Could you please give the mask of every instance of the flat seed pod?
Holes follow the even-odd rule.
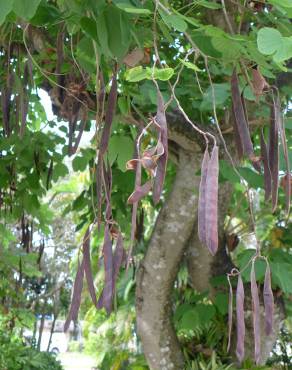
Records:
[[[257,99],[263,94],[264,89],[268,88],[269,86],[265,79],[262,75],[258,68],[258,67],[252,69],[252,83],[253,89]]]
[[[253,328],[254,332],[254,353],[256,365],[260,363],[260,356],[261,352],[260,345],[260,305],[259,300],[258,287],[256,282],[256,278],[254,266],[254,261],[252,264],[250,280],[251,280],[251,285],[252,307]]]
[[[245,334],[245,328],[244,307],[244,288],[241,276],[239,273],[238,277],[238,281],[236,295],[236,308],[237,330],[237,338],[236,355],[240,363],[243,361],[244,357],[245,350],[244,346]]]
[[[265,331],[267,335],[270,335],[273,331],[273,326],[274,306],[274,300],[273,293],[271,285],[271,274],[269,264],[267,264],[265,275],[263,294],[265,311]]]
[[[91,266],[90,249],[90,231],[88,227],[84,236],[83,243],[83,257],[85,273],[88,289],[93,303],[97,308],[97,300],[96,295],[93,278]]]
[[[208,147],[206,147],[201,167],[201,177],[199,189],[198,211],[198,232],[199,240],[205,245],[207,244],[206,239],[206,186],[208,167],[209,162],[210,158],[208,150]]]
[[[206,244],[211,254],[213,255],[217,252],[218,246],[218,176],[219,172],[218,153],[218,146],[214,145],[208,165],[206,184],[206,192],[205,196],[206,202],[205,208],[206,222]]]
[[[272,180],[271,173],[269,165],[269,159],[267,146],[265,141],[264,136],[263,130],[261,130],[260,137],[261,155],[264,167],[264,181],[265,195],[265,199],[266,201],[270,199],[272,190]]]
[[[290,182],[291,177],[290,168],[289,155],[287,143],[285,130],[282,117],[281,110],[280,102],[278,97],[277,96],[276,105],[277,106],[276,113],[277,125],[279,129],[281,140],[283,151],[285,161],[286,169],[286,180],[285,185],[286,207],[286,212],[288,216],[290,212],[291,194],[291,180]]]
[[[148,194],[152,187],[152,183],[150,180],[141,186],[139,185],[137,185],[134,191],[130,196],[128,199],[128,204],[132,204],[137,202],[141,199]]]
[[[254,157],[254,153],[247,122],[239,88],[239,82],[237,74],[235,68],[231,78],[231,91],[233,107],[234,114],[235,118],[235,122],[237,126],[237,130],[241,141],[244,154],[250,157]]]
[[[229,276],[228,278],[229,288],[229,292],[228,311],[228,339],[227,352],[229,352],[231,344],[231,339],[233,320],[233,289],[230,280]]]
[[[78,267],[74,283],[73,290],[72,298],[69,312],[66,320],[64,326],[65,333],[68,329],[71,321],[73,320],[73,321],[77,320],[79,308],[80,308],[81,300],[81,295],[83,287],[84,267],[84,260],[82,260],[81,265],[78,261]]]
[[[103,249],[104,260],[105,278],[105,284],[103,292],[103,306],[109,314],[111,312],[112,308],[113,288],[114,290],[113,283],[113,260],[112,243],[111,239],[108,225],[106,225],[105,229]]]

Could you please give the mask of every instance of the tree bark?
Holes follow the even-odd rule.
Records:
[[[172,309],[171,293],[185,247],[191,233],[197,213],[197,202],[200,177],[196,175],[199,167],[202,154],[198,149],[190,152],[180,148],[178,152],[178,168],[172,190],[159,215],[144,259],[138,271],[136,297],[137,320],[138,332],[142,340],[144,353],[151,369],[165,370],[169,369],[182,370],[184,366],[184,358],[175,332],[171,321]]]

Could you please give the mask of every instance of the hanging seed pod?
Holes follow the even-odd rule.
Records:
[[[244,153],[246,155],[250,158],[250,157],[254,157],[254,153],[247,122],[244,108],[242,102],[241,96],[239,88],[239,82],[237,74],[235,68],[231,78],[231,92],[232,96],[233,110],[235,118],[235,122],[237,126],[237,130],[241,141]]]
[[[254,265],[254,261],[253,261],[251,270],[251,274],[250,278],[251,282],[251,286],[252,306],[253,330],[254,330],[254,353],[256,365],[260,363],[260,351],[261,353],[260,346],[260,305],[259,300],[258,287],[256,282],[256,278]]]
[[[205,196],[206,202],[205,208],[206,226],[206,244],[211,254],[213,255],[217,252],[218,246],[218,176],[219,172],[218,153],[218,146],[214,145],[208,165],[206,184],[206,192]]]
[[[84,265],[85,275],[87,282],[88,289],[93,303],[97,308],[97,301],[92,272],[91,266],[90,247],[90,231],[89,227],[88,227],[84,236],[83,241],[83,257]]]
[[[227,277],[229,285],[229,291],[228,310],[228,339],[227,352],[229,352],[231,344],[231,339],[233,320],[233,289],[230,281],[230,277],[228,275]]]
[[[81,301],[81,295],[83,287],[84,267],[84,260],[82,260],[81,265],[78,261],[78,267],[74,283],[73,289],[73,293],[69,312],[66,320],[64,326],[65,333],[68,329],[71,321],[73,320],[73,321],[77,320],[78,316],[78,312],[80,307]]]
[[[265,141],[264,136],[263,130],[261,130],[260,137],[261,155],[264,167],[264,181],[265,195],[265,199],[266,201],[270,199],[272,190],[272,180],[270,168],[269,163],[269,159],[267,146]]]
[[[244,307],[244,299],[245,295],[244,292],[244,288],[241,276],[239,273],[238,277],[238,281],[236,295],[236,308],[237,330],[237,338],[236,355],[240,363],[243,361],[244,357],[245,350],[244,346],[245,334],[245,328]]]
[[[199,189],[198,211],[198,232],[199,240],[205,245],[207,244],[206,239],[206,185],[207,179],[208,165],[210,158],[208,150],[208,146],[206,148],[203,159],[201,169],[201,179]]]
[[[274,299],[271,284],[271,274],[269,265],[267,262],[264,284],[263,293],[265,312],[265,331],[267,335],[270,335],[273,331],[273,327],[274,305]]]

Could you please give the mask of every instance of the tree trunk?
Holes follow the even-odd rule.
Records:
[[[136,297],[137,320],[138,332],[142,340],[144,353],[151,369],[164,370],[171,369],[180,370],[184,369],[184,358],[175,332],[171,321],[172,311],[171,293],[185,247],[191,233],[197,213],[197,202],[200,177],[196,175],[199,167],[202,154],[194,151],[188,153],[183,149],[178,150],[178,166],[176,176],[171,193],[160,211],[145,257],[138,271]]]
[[[39,330],[37,345],[37,349],[40,350],[41,345],[41,341],[44,327],[45,319],[45,315],[46,314],[42,313],[41,318]]]
[[[54,314],[54,316],[50,332],[50,335],[47,348],[47,352],[51,351],[50,350],[50,346],[52,341],[52,337],[54,332],[56,322],[58,315],[56,314]]]

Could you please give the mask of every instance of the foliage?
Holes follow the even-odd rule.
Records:
[[[56,359],[53,354],[48,353],[44,352],[40,352],[33,348],[25,346],[25,345],[19,337],[18,333],[13,333],[13,334],[5,332],[1,326],[0,333],[0,368],[4,370],[8,370],[12,369],[19,370],[62,370],[62,366]]]

